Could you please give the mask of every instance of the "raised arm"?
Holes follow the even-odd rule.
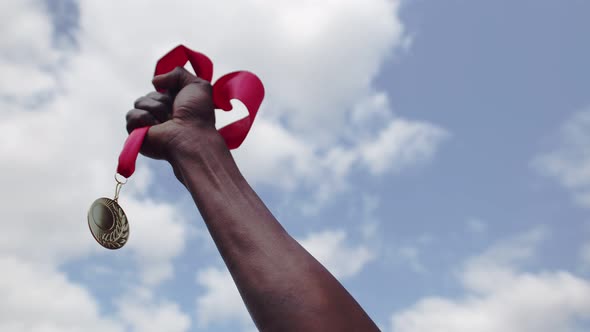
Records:
[[[170,91],[171,95],[153,92],[137,100],[135,108],[128,113],[127,130],[147,125],[154,125],[148,133],[141,152],[150,157],[170,161],[176,176],[190,192],[221,255],[258,329],[265,331],[378,331],[377,327],[354,299],[336,279],[311,255],[287,233],[250,186],[240,172],[222,138],[215,128],[215,121],[210,84],[177,67],[173,72],[156,77],[153,82],[156,88]]]

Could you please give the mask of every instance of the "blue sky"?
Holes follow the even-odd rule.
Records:
[[[130,218],[132,236],[126,248],[116,252],[101,250],[86,229],[86,209],[95,197],[111,195],[116,156],[125,137],[124,115],[136,98],[150,91],[150,79],[156,59],[179,42],[209,55],[215,63],[215,78],[234,69],[254,70],[266,84],[267,97],[246,144],[233,153],[243,172],[288,231],[337,276],[384,331],[582,331],[590,329],[590,145],[590,47],[584,37],[590,30],[590,3],[583,1],[469,1],[387,0],[305,1],[295,4],[285,1],[218,1],[213,4],[177,1],[167,3],[66,1],[9,1],[0,5],[7,28],[0,31],[0,115],[0,142],[4,238],[0,240],[0,267],[7,272],[0,289],[0,330],[21,331],[95,330],[108,331],[248,331],[254,329],[188,194],[176,181],[168,165],[140,157],[137,171],[122,191],[122,204]],[[237,116],[220,114],[221,124]]]

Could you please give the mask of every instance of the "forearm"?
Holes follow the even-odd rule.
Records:
[[[287,233],[244,179],[220,137],[214,135],[207,135],[189,148],[178,148],[171,155],[170,161],[178,177],[191,193],[216,244],[258,328],[264,331],[369,331],[378,330],[375,325],[337,280]]]

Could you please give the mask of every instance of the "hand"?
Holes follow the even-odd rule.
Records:
[[[185,145],[195,144],[201,134],[206,135],[212,134],[220,136],[215,128],[215,120],[214,105],[212,99],[212,87],[210,83],[190,73],[183,68],[177,67],[172,72],[154,77],[152,83],[156,89],[164,92],[151,92],[135,101],[134,108],[127,113],[127,129],[129,133],[135,129],[146,126],[152,126],[148,132],[141,148],[141,153],[148,157],[155,159],[169,159],[173,150],[178,149]]]

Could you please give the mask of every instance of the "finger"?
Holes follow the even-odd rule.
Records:
[[[172,97],[169,93],[162,93],[155,91],[153,91],[149,93],[145,96],[158,101],[167,105],[172,105],[174,99],[173,95]]]
[[[126,117],[127,123],[126,128],[129,134],[135,129],[147,126],[153,126],[161,123],[149,112],[144,110],[138,109],[132,109],[127,113]]]
[[[157,100],[153,99],[149,96],[144,96],[137,99],[134,104],[135,109],[143,110],[147,111],[153,115],[158,121],[162,123],[168,121],[172,116],[172,109],[171,105],[166,104]]]
[[[205,81],[192,74],[182,67],[176,67],[175,69],[165,74],[159,75],[153,78],[152,82],[156,90],[166,90],[176,94],[179,91],[188,84],[205,82]]]

